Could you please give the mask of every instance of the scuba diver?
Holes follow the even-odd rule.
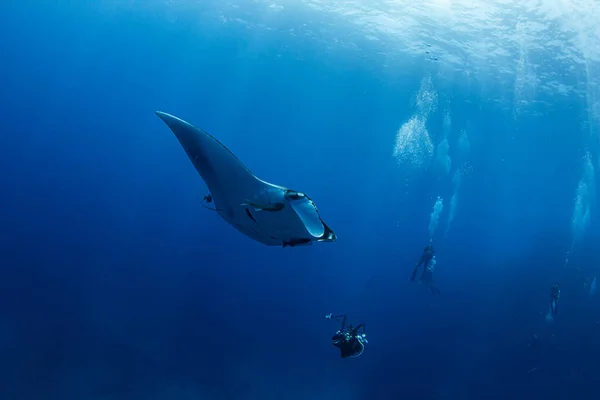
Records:
[[[426,272],[429,264],[434,257],[435,251],[432,245],[431,240],[428,245],[424,248],[423,253],[419,261],[416,265],[414,269],[412,274],[411,281],[415,281],[419,268],[422,264],[424,269],[423,271],[422,278]]]
[[[326,319],[338,321],[342,326],[340,330],[338,330],[332,338],[334,346],[339,348],[341,353],[341,358],[349,358],[347,357],[355,358],[361,356],[364,350],[364,345],[369,342],[366,340],[365,325],[361,323],[355,329],[352,324],[346,325],[347,318],[346,315],[340,315],[334,316],[331,314],[326,315]]]
[[[550,290],[551,308],[551,312],[552,316],[556,316],[557,314],[557,310],[558,302],[560,295],[560,290],[558,284],[554,283]]]
[[[420,279],[420,281],[428,287],[431,291],[433,295],[439,295],[440,293],[439,289],[435,286],[433,284],[433,274],[435,267],[436,262],[435,257],[434,255],[433,257],[430,264],[426,267]]]
[[[586,289],[587,290],[589,295],[592,296],[595,294],[597,286],[596,280],[596,276],[592,277],[594,278],[587,277],[585,278],[584,283],[584,289]]]

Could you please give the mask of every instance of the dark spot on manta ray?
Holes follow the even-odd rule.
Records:
[[[253,222],[257,224],[257,222],[253,216],[252,215],[248,208],[245,209],[247,215]]]
[[[265,211],[271,212],[275,212],[283,210],[285,206],[285,204],[281,203],[275,203],[275,204],[269,207],[265,207],[264,210]]]
[[[297,245],[304,244],[306,244],[312,241],[311,239],[292,239],[288,241],[282,241],[282,247],[284,248],[288,246],[293,247]]]
[[[260,204],[252,202],[246,201],[241,204],[243,206],[248,206],[253,207],[255,211],[259,211],[274,212],[280,211],[284,209],[285,205],[284,203],[264,204]]]

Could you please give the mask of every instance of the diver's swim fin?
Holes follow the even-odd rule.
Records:
[[[419,268],[418,264],[413,271],[411,278],[411,281],[415,281],[418,271],[418,266]]]

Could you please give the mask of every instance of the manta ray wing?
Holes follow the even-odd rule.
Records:
[[[288,195],[289,189],[259,179],[228,149],[210,134],[170,114],[159,112],[156,113],[172,130],[210,191],[217,211],[223,219],[248,237],[269,246],[280,246],[292,243],[309,243],[315,241],[336,241],[335,235],[320,218],[312,200],[308,206],[296,200],[291,205]],[[256,210],[247,203],[270,206],[283,203],[283,207],[272,207],[272,211]]]

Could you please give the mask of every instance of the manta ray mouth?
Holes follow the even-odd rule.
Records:
[[[323,221],[320,216],[314,201],[303,193],[292,190],[287,190],[285,194],[285,198],[301,220],[310,235],[318,241],[335,241],[337,238],[333,232]]]

